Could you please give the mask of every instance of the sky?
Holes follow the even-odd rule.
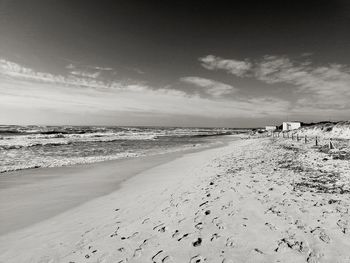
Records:
[[[0,0],[0,124],[74,125],[173,126],[230,127],[255,127],[280,124],[284,120],[314,121],[350,119],[350,1],[343,0],[275,1],[162,1],[46,0],[38,1]]]

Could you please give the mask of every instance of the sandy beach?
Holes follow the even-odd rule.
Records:
[[[350,263],[350,1],[341,0],[277,1],[96,1],[0,0],[0,263]]]
[[[350,262],[350,225],[349,204],[350,166],[348,160],[335,159],[313,147],[289,140],[265,138],[233,141],[226,146],[186,154],[168,162],[150,167],[120,183],[117,191],[93,199],[79,206],[37,223],[2,235],[0,239],[0,262],[198,262]]]

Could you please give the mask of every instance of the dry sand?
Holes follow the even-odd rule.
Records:
[[[122,183],[119,190],[108,195],[96,199],[42,222],[0,237],[0,262],[198,262],[350,262],[350,244],[349,185],[350,171],[349,160],[334,160],[328,155],[303,144],[281,139],[276,141],[267,138],[235,141],[224,147],[188,154],[175,160],[143,172]]]

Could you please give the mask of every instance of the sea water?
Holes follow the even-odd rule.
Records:
[[[183,150],[184,149],[196,147],[206,147],[216,142],[213,137],[235,133],[238,131],[231,129],[219,128],[175,128],[153,127],[121,127],[99,126],[14,126],[0,125],[0,173],[31,168],[65,166],[70,165],[96,162],[149,155]]]

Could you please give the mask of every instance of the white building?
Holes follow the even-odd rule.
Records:
[[[277,127],[275,126],[265,126],[265,130],[268,131],[273,131],[277,129]]]
[[[301,127],[301,123],[299,122],[283,122],[283,131],[286,131],[293,130],[297,129]]]

